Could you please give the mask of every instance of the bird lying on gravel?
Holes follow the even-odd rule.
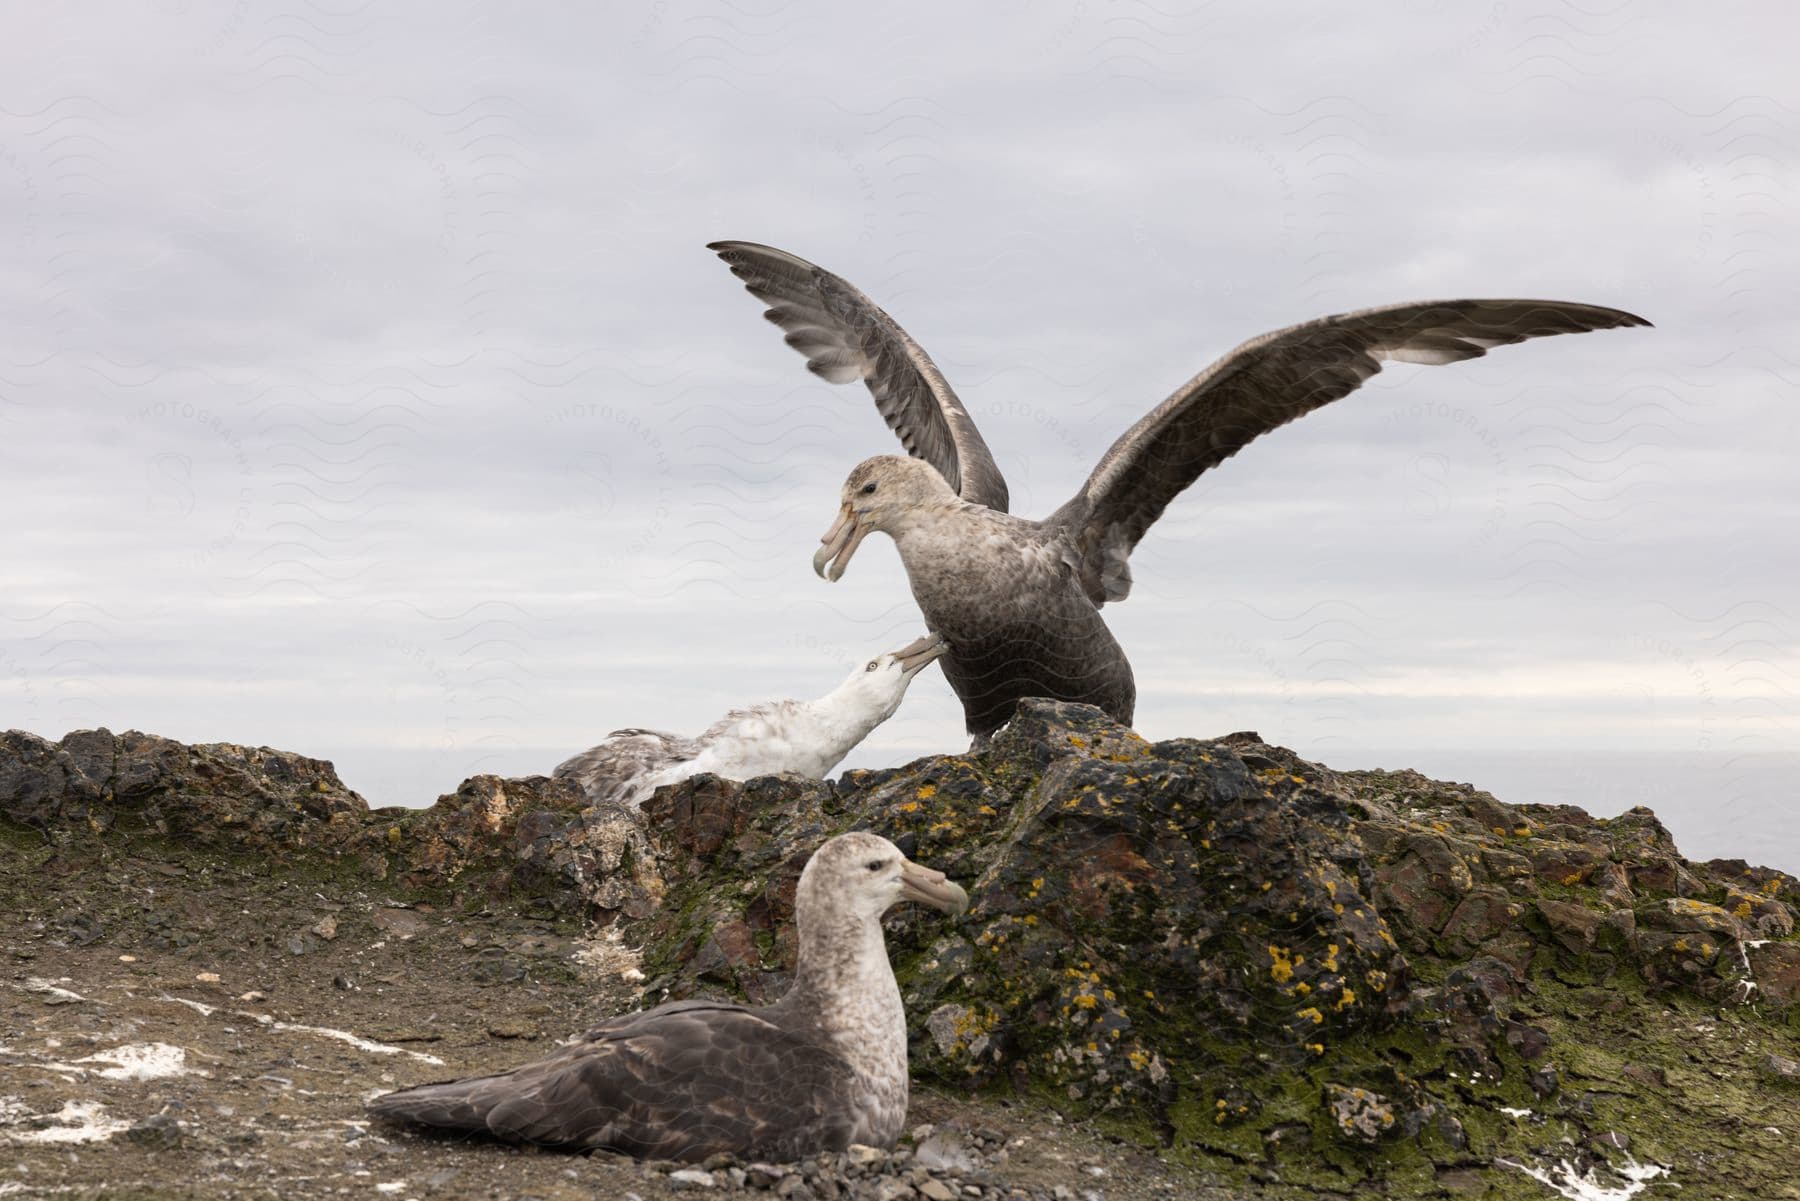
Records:
[[[643,728],[613,731],[602,743],[556,766],[553,776],[573,780],[594,802],[615,801],[637,807],[659,787],[708,772],[734,781],[787,772],[820,779],[897,710],[914,676],[948,650],[936,635],[928,634],[898,651],[880,655],[855,669],[833,692],[813,701],[780,700],[729,713],[695,739]]]
[[[690,999],[615,1018],[581,1035],[548,1058],[505,1073],[410,1088],[375,1098],[367,1107],[377,1117],[467,1134],[486,1134],[510,1141],[699,1162],[717,1153],[787,1162],[856,1143],[889,1148],[903,1127],[909,1096],[906,1019],[884,943],[880,918],[899,901],[916,900],[954,914],[966,910],[968,895],[941,873],[910,862],[885,838],[861,832],[837,836],[819,847],[802,872],[795,897],[800,952],[792,986],[780,1000],[764,1008]]]

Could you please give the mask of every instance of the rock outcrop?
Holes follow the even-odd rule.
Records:
[[[704,776],[661,790],[639,814],[596,808],[557,780],[474,778],[427,810],[369,810],[321,762],[273,752],[86,731],[54,744],[15,732],[0,742],[0,816],[59,840],[150,834],[243,853],[282,853],[463,907],[513,902],[623,929],[644,951],[647,1002],[708,992],[765,1001],[782,991],[794,959],[793,896],[800,868],[820,841],[847,828],[873,829],[968,886],[974,905],[959,923],[902,908],[890,918],[889,941],[908,1006],[915,1076],[944,1086],[1033,1096],[1237,1179],[1349,1192],[1376,1183],[1398,1195],[1459,1188],[1507,1164],[1573,1177],[1624,1157],[1677,1163],[1692,1139],[1774,1197],[1790,1163],[1791,1065],[1800,1055],[1800,956],[1791,876],[1736,860],[1690,863],[1647,809],[1603,820],[1566,806],[1516,805],[1411,772],[1331,772],[1248,734],[1149,743],[1089,707],[1030,701],[988,749],[820,783],[778,776],[740,784]]]

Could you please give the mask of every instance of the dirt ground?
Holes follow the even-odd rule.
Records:
[[[143,856],[97,843],[81,851],[17,842],[0,846],[0,1197],[153,1198],[566,1198],[722,1195],[738,1187],[723,1166],[713,1188],[669,1177],[670,1168],[612,1157],[568,1155],[411,1135],[366,1120],[361,1103],[395,1086],[504,1067],[536,1057],[596,1019],[641,1005],[632,949],[508,910],[458,915],[391,902],[378,888],[285,878],[249,865]],[[908,1126],[931,1125],[949,1145],[967,1147],[973,1166],[941,1176],[958,1197],[1099,1201],[1232,1198],[1193,1173],[1034,1106],[916,1092]],[[842,1196],[890,1201],[919,1195],[925,1172],[903,1158],[853,1179]]]

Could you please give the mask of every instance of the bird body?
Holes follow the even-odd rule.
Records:
[[[706,772],[737,781],[786,772],[820,779],[896,711],[913,677],[947,649],[935,634],[855,668],[838,688],[814,701],[780,700],[730,712],[696,738],[636,727],[612,732],[605,741],[558,765],[552,774],[575,781],[591,799],[638,806],[662,786]]]
[[[914,899],[954,913],[967,907],[967,894],[941,874],[907,861],[891,843],[874,835],[854,832],[827,841],[807,863],[795,894],[800,947],[793,985],[779,1001],[763,1008],[708,1001],[683,1001],[612,1019],[584,1033],[546,1059],[506,1072],[400,1090],[372,1100],[369,1111],[389,1120],[521,1142],[699,1162],[717,1153],[787,1162],[855,1143],[890,1147],[904,1125],[909,1093],[905,1013],[883,942],[880,915],[895,902]]]
[[[1095,705],[1128,724],[1134,712],[1135,686],[1130,664],[1095,605],[1079,588],[1069,547],[1042,524],[958,500],[924,463],[889,455],[882,463],[896,471],[918,474],[928,488],[934,477],[943,490],[942,503],[919,504],[898,520],[893,533],[914,596],[928,625],[950,647],[942,662],[944,674],[963,703],[970,732],[987,734],[1008,720],[1019,696],[1042,696]]]
[[[1041,522],[1010,517],[1006,482],[963,403],[925,353],[888,314],[846,281],[790,253],[753,243],[731,241],[711,244],[815,373],[835,384],[862,380],[911,458],[878,455],[853,468],[842,489],[840,514],[814,558],[815,570],[835,581],[869,531],[889,532],[899,547],[915,597],[931,628],[950,643],[943,670],[963,702],[967,728],[980,742],[1007,720],[1026,696],[1093,703],[1127,724],[1134,716],[1135,690],[1129,663],[1098,610],[1131,594],[1130,553],[1177,494],[1256,438],[1354,391],[1390,361],[1439,365],[1463,361],[1533,337],[1650,324],[1621,310],[1570,302],[1521,299],[1417,301],[1325,317],[1252,338],[1182,385],[1111,444],[1076,495]]]

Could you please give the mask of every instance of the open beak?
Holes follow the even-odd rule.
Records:
[[[969,898],[963,888],[947,879],[944,873],[903,859],[901,871],[901,898],[920,902],[952,914],[962,914],[967,910]]]
[[[903,674],[909,678],[947,652],[950,645],[937,633],[929,633],[892,654],[903,668]]]
[[[833,583],[840,579],[850,559],[867,533],[867,527],[861,526],[849,504],[844,503],[837,521],[821,540],[823,544],[812,560],[815,573]],[[827,563],[831,565],[828,573],[826,569]]]

